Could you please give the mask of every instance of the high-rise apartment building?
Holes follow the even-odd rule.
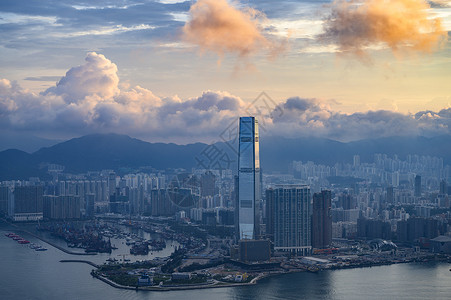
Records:
[[[11,188],[7,186],[0,186],[0,215],[3,214],[5,214],[5,216],[8,212],[8,204],[10,200],[11,196]]]
[[[10,202],[11,203],[10,207],[9,212],[10,217],[15,221],[34,221],[43,219],[43,186],[21,186],[19,187],[15,187],[13,195]]]
[[[446,195],[448,193],[448,189],[447,182],[444,178],[440,183],[439,190],[439,194],[442,195]]]
[[[210,171],[207,171],[207,172],[201,175],[200,185],[201,191],[201,196],[204,197],[208,196],[213,197],[215,194],[215,186],[216,178],[214,174]]]
[[[238,185],[238,202],[236,208],[238,212],[238,228],[237,228],[239,239],[256,239],[260,238],[260,213],[261,205],[260,172],[259,149],[258,121],[253,117],[241,117],[239,127],[239,140]]]
[[[420,197],[422,193],[421,181],[421,177],[420,175],[416,175],[415,178],[415,182],[414,186],[415,190],[415,194],[413,194],[417,197]]]
[[[81,200],[79,196],[59,196],[47,195],[43,197],[43,214],[46,219],[55,219],[59,220],[68,219],[79,219],[81,216]]]
[[[331,190],[324,190],[320,193],[316,193],[313,195],[312,230],[312,246],[315,248],[325,248],[330,246],[332,242],[332,227],[331,204]]]
[[[303,255],[308,255],[311,251],[311,206],[310,202],[311,198],[309,186],[290,185],[284,186],[276,186],[276,188],[267,190],[267,207],[268,213],[267,218],[268,222],[267,227],[269,232],[268,233],[274,244],[274,250],[279,251],[287,251]]]

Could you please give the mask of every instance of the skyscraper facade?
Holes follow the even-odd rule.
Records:
[[[260,238],[260,204],[261,200],[260,177],[259,145],[258,126],[258,121],[253,117],[241,117],[239,127],[239,148],[238,181],[238,202],[236,208],[238,211],[238,235],[239,239],[256,239]]]
[[[290,185],[285,186],[276,186],[276,188],[267,190],[267,197],[268,221],[268,230],[268,234],[272,239],[275,250],[292,252],[297,254],[306,255],[311,252],[311,217],[310,190],[309,186]]]
[[[315,193],[313,196],[312,228],[312,247],[317,248],[325,248],[330,246],[332,242],[332,227],[331,204],[331,190],[324,190],[319,193]]]

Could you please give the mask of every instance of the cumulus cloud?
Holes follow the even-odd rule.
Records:
[[[416,114],[404,114],[393,111],[381,110],[346,114],[332,110],[328,104],[315,99],[305,99],[297,97],[293,97],[288,99],[279,105],[284,113],[277,115],[272,113],[272,127],[270,128],[271,134],[280,134],[282,132],[291,137],[302,136],[318,136],[343,141],[357,140],[366,138],[396,136],[409,136],[420,135],[431,136],[445,134],[451,134],[451,108],[445,109],[438,112],[426,111],[419,112]]]
[[[80,101],[84,99],[88,96],[95,96],[101,99],[106,100],[111,98],[119,93],[118,85],[119,81],[117,74],[117,66],[102,55],[94,52],[89,52],[86,57],[84,64],[70,69],[65,76],[60,79],[56,86],[48,89],[44,94],[54,94],[62,96],[68,103]]]
[[[440,47],[447,38],[447,34],[443,27],[439,18],[431,18],[427,10],[431,7],[426,0],[420,0],[337,0],[332,3],[330,16],[324,22],[324,32],[320,37],[321,41],[336,43],[341,53],[357,54],[361,57],[367,57],[366,48],[373,47],[388,46],[393,52],[397,53],[401,50],[411,50],[419,52],[431,52]]]
[[[83,65],[71,68],[56,85],[37,95],[21,88],[17,83],[4,79],[0,80],[0,123],[4,129],[19,130],[29,130],[38,129],[43,132],[64,133],[71,135],[79,135],[94,132],[114,132],[154,138],[159,140],[200,141],[208,142],[215,137],[243,111],[245,104],[240,98],[226,92],[216,91],[205,91],[201,96],[183,100],[177,97],[161,98],[144,88],[120,83],[117,73],[117,66],[103,55],[92,52],[87,54],[86,61]]]
[[[102,55],[90,52],[84,65],[70,69],[57,85],[40,94],[33,93],[6,79],[0,79],[0,128],[13,132],[28,131],[40,136],[63,138],[78,136],[95,132],[102,133],[112,132],[126,134],[152,141],[191,142],[208,142],[220,140],[219,135],[241,116],[250,114],[249,104],[236,96],[224,91],[205,91],[200,96],[182,100],[177,96],[165,98],[159,97],[143,87],[120,83],[117,74],[117,68],[113,63]],[[333,110],[328,103],[311,98],[291,97],[272,108],[262,103],[252,103],[256,107],[265,107],[254,112],[261,125],[262,135],[283,135],[288,137],[309,136],[318,136],[345,141],[373,137],[380,137],[396,135],[427,135],[451,134],[451,107],[437,112],[425,111],[410,115],[384,110],[356,113],[348,115]],[[82,84],[88,77],[94,82]]]
[[[281,50],[281,46],[277,46],[274,42],[270,41],[263,33],[261,22],[265,17],[260,11],[250,8],[246,8],[238,9],[227,2],[227,0],[198,0],[189,10],[190,17],[183,28],[183,38],[187,41],[200,47],[203,52],[210,51],[215,53],[221,57],[225,54],[230,53],[236,54],[242,58],[262,50],[268,50],[273,54]]]

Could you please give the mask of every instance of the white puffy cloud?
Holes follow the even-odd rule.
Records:
[[[17,83],[4,79],[0,79],[0,127],[11,132],[26,131],[39,135],[67,138],[95,132],[104,133],[112,132],[126,134],[151,141],[192,142],[210,142],[220,139],[219,135],[240,116],[247,115],[253,110],[261,125],[261,135],[282,135],[290,137],[307,136],[317,136],[346,141],[366,138],[399,135],[427,135],[451,134],[451,108],[445,109],[438,112],[426,111],[411,115],[382,110],[350,114],[346,114],[332,110],[328,104],[319,100],[294,97],[285,100],[272,111],[263,105],[261,110],[254,110],[238,97],[223,91],[205,91],[200,96],[187,99],[181,99],[177,97],[161,98],[144,88],[120,83],[118,78],[116,65],[102,55],[94,53],[89,53],[83,65],[70,69],[57,85],[40,94],[35,94],[20,87]],[[258,103],[253,105],[258,108]]]
[[[241,99],[226,92],[214,91],[206,91],[201,96],[183,100],[176,97],[162,99],[143,87],[120,84],[116,65],[102,55],[92,52],[87,54],[86,63],[70,69],[56,85],[39,94],[35,94],[23,89],[17,84],[6,79],[0,80],[0,112],[3,127],[13,130],[31,130],[35,128],[42,132],[73,136],[95,132],[117,132],[150,139],[185,141],[210,141],[238,115],[245,105]]]
[[[119,93],[119,78],[117,74],[117,66],[102,55],[94,52],[87,53],[85,60],[85,64],[72,68],[67,72],[65,76],[61,78],[55,87],[52,87],[43,93],[44,95],[51,94],[60,95],[69,103],[81,101],[90,96],[95,96],[102,100],[106,100],[110,99]]]

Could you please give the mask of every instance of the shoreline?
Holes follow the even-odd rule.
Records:
[[[96,255],[96,253],[91,253],[75,252],[68,250],[61,246],[57,245],[54,243],[40,236],[25,229],[21,228],[15,224],[10,222],[3,218],[2,217],[2,221],[18,229],[19,231],[24,232],[28,234],[57,249],[67,254],[73,255],[84,256],[89,256]]]
[[[167,292],[181,290],[209,289],[212,288],[222,288],[231,287],[246,286],[253,285],[257,284],[258,280],[262,279],[269,276],[258,276],[247,283],[224,283],[220,282],[212,283],[187,285],[169,286],[143,286],[139,287],[125,286],[119,284],[105,277],[98,274],[92,269],[91,274],[92,276],[115,288],[122,289],[140,291],[153,292],[151,291],[160,292]]]
[[[365,264],[358,266],[346,266],[333,268],[323,269],[316,272],[312,272],[304,269],[291,269],[288,271],[283,272],[263,273],[254,278],[250,282],[242,283],[230,283],[218,282],[210,284],[199,284],[180,286],[145,286],[139,287],[125,286],[118,284],[107,278],[98,274],[94,270],[90,271],[92,276],[102,281],[115,288],[122,289],[152,292],[150,291],[163,292],[182,290],[207,289],[214,288],[219,288],[234,287],[255,285],[263,279],[278,276],[304,272],[317,273],[323,271],[332,271],[346,269],[353,269],[377,267],[399,264],[419,263],[432,262],[430,261],[397,261],[399,262],[385,263],[376,263],[371,265]],[[434,262],[447,262],[443,260],[434,260]]]
[[[317,271],[310,271],[304,268],[291,268],[284,271],[262,272],[259,274],[249,282],[241,283],[230,283],[218,281],[216,280],[212,283],[185,285],[177,285],[171,286],[167,285],[163,286],[127,286],[121,285],[101,275],[93,269],[91,270],[90,275],[115,288],[129,290],[153,292],[165,292],[181,290],[193,290],[200,289],[221,288],[245,286],[256,285],[263,279],[288,274],[305,272],[316,273],[323,271],[347,269],[367,268],[399,264],[433,262],[448,262],[450,258],[438,257],[431,253],[428,257],[406,260],[384,261],[336,266],[329,268],[320,269]],[[70,251],[47,240],[33,233],[3,219],[1,220],[23,232],[27,233],[36,238],[65,253],[71,255],[91,256],[96,254],[90,253],[79,253]],[[67,263],[71,262],[76,263],[85,263],[97,269],[101,266],[89,260],[65,259],[59,261],[62,263]]]

